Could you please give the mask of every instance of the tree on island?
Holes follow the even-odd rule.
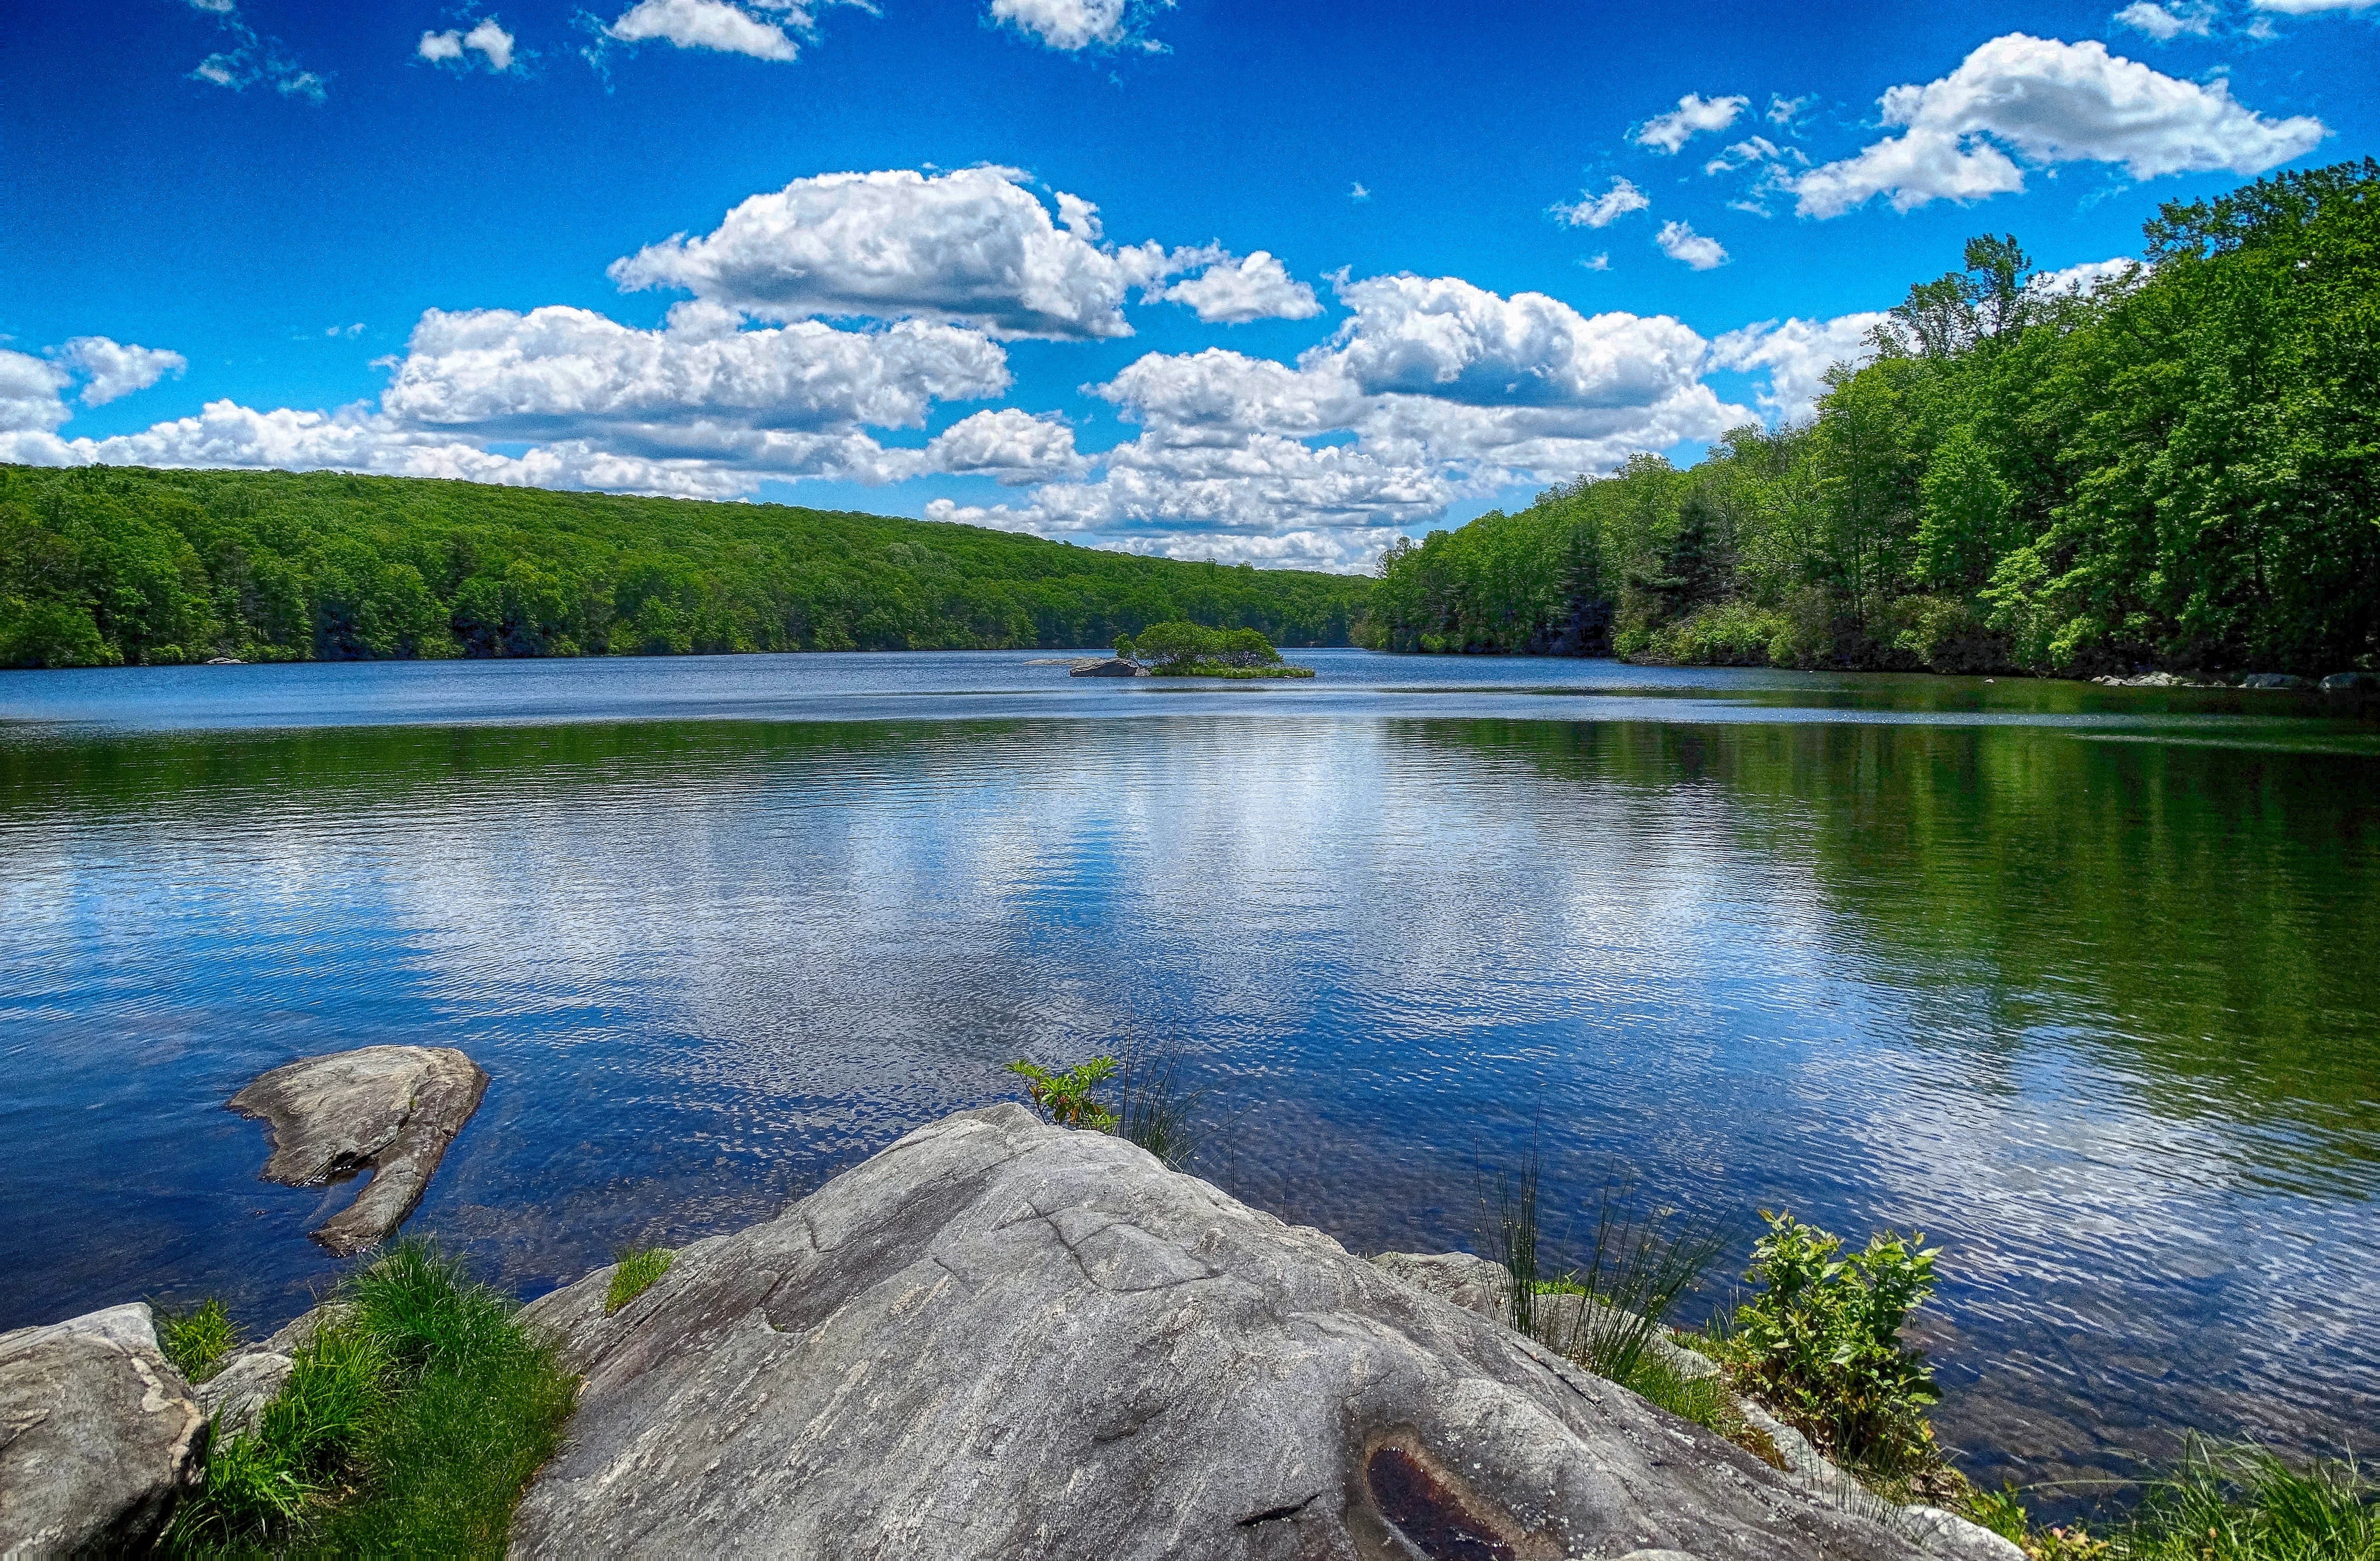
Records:
[[[1177,620],[1151,625],[1135,636],[1119,636],[1114,646],[1119,656],[1150,664],[1153,671],[1174,675],[1192,675],[1208,669],[1255,670],[1281,666],[1281,657],[1261,632],[1251,628],[1220,630]]]

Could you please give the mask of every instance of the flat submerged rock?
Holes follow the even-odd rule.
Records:
[[[289,1186],[313,1186],[369,1169],[372,1179],[350,1206],[310,1232],[313,1239],[338,1255],[350,1255],[383,1240],[415,1207],[452,1140],[476,1110],[489,1078],[459,1049],[383,1045],[306,1059],[267,1071],[231,1098],[230,1109],[266,1120],[273,1146],[261,1176]]]
[[[1844,1509],[1725,1441],[1667,1414],[1497,1324],[1403,1281],[1315,1230],[1286,1226],[1111,1136],[1047,1127],[1015,1105],[962,1113],[913,1133],[763,1225],[686,1246],[664,1276],[614,1315],[604,1314],[608,1267],[531,1305],[522,1318],[547,1332],[587,1382],[565,1446],[531,1484],[512,1527],[516,1556],[759,1555],[826,1557],[1281,1558],[1501,1557],[1521,1561],[1674,1551],[1706,1561],[1795,1556],[1843,1561],[1921,1555],[1913,1542],[1867,1513]]]

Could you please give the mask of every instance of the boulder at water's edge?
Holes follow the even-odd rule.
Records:
[[[136,1549],[158,1534],[176,1501],[199,1480],[208,1422],[183,1376],[161,1353],[148,1305],[130,1302],[56,1324],[0,1333],[0,1555],[60,1555]]]
[[[516,1515],[512,1551],[521,1556],[763,1554],[792,1557],[1354,1558],[1475,1555],[1536,1561],[1669,1549],[1708,1560],[1911,1557],[1912,1543],[1870,1517],[1840,1508],[1729,1443],[1670,1416],[1491,1321],[1406,1284],[1317,1231],[1286,1226],[1111,1135],[1055,1129],[1008,1105],[958,1115],[914,1132],[761,1226],[686,1246],[664,1276],[613,1315],[603,1312],[608,1268],[531,1304],[522,1321],[548,1332],[587,1383],[564,1450],[538,1474]]]

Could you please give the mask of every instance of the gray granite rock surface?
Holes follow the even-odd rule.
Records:
[[[761,1226],[686,1245],[666,1275],[612,1316],[602,1311],[607,1268],[527,1308],[587,1380],[565,1445],[530,1485],[512,1528],[516,1556],[757,1555],[849,1558],[1368,1558],[1469,1554],[1536,1561],[1674,1550],[1708,1561],[1909,1557],[1920,1554],[1904,1533],[1828,1502],[1742,1449],[1664,1413],[1489,1320],[1407,1284],[1314,1230],[1287,1226],[1108,1135],[1055,1129],[1004,1105],[922,1128]]]
[[[42,1556],[138,1550],[161,1531],[176,1504],[200,1477],[208,1422],[188,1384],[159,1349],[150,1307],[131,1302],[55,1324],[0,1334],[0,1555]]]
[[[383,1240],[415,1207],[453,1138],[477,1108],[489,1079],[465,1054],[453,1048],[384,1045],[301,1059],[266,1072],[231,1098],[230,1108],[268,1122],[273,1148],[262,1173],[267,1180],[307,1187],[369,1169],[371,1180],[351,1204],[310,1233],[317,1241],[339,1255],[350,1255]]]
[[[256,1349],[233,1356],[212,1376],[195,1387],[195,1397],[201,1410],[215,1422],[215,1435],[224,1438],[256,1435],[263,1410],[279,1394],[295,1367],[291,1355]]]

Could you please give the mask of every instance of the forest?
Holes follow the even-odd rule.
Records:
[[[1343,645],[1372,583],[1359,577],[1148,559],[971,526],[781,506],[612,496],[344,474],[0,466],[0,667],[107,666],[212,659],[276,660],[1095,646],[1170,620],[1257,631],[1279,645]]]
[[[2216,200],[2167,203],[2147,224],[2140,263],[2082,295],[2030,285],[2030,262],[2012,236],[1981,236],[1966,245],[1962,270],[1914,286],[1873,334],[1874,358],[1855,370],[1838,365],[1808,425],[1735,430],[1688,470],[1644,454],[1614,475],[1554,488],[1520,514],[1496,514],[1390,551],[1358,642],[1398,650],[1611,654],[1640,661],[2095,675],[2146,671],[2328,672],[2380,667],[2380,162],[2368,160],[2263,179]]]

